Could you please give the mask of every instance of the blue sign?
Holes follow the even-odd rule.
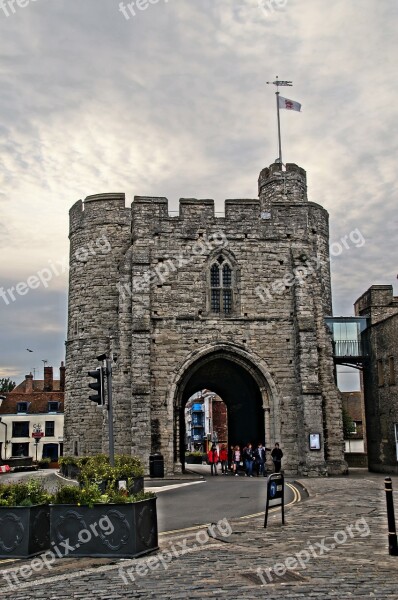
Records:
[[[267,484],[267,495],[265,515],[264,522],[264,528],[268,527],[267,526],[269,507],[270,509],[270,501],[280,501],[271,505],[272,508],[277,507],[281,508],[282,523],[284,526],[284,476],[280,473],[274,473],[269,476]]]
[[[277,485],[275,481],[271,481],[270,483],[269,490],[269,494],[270,498],[274,498],[276,496],[277,490]]]

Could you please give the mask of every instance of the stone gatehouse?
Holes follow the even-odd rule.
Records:
[[[160,451],[165,457],[166,474],[178,471],[184,466],[184,406],[192,394],[205,388],[221,396],[228,408],[228,440],[237,444],[265,442],[268,447],[279,441],[284,452],[284,470],[289,474],[338,474],[344,471],[341,399],[334,383],[331,344],[323,318],[332,314],[327,210],[307,199],[306,172],[293,163],[282,170],[280,164],[274,164],[259,173],[259,198],[225,200],[225,217],[214,213],[214,200],[180,199],[179,215],[169,215],[167,198],[136,196],[130,208],[125,206],[125,194],[98,194],[79,201],[70,210],[70,279],[66,362],[67,372],[65,407],[65,453],[84,455],[107,450],[107,413],[88,400],[89,393],[87,371],[97,366],[96,356],[104,352],[113,353],[113,379],[115,451],[140,455],[147,466],[150,453]],[[320,434],[320,450],[310,449],[309,434]]]

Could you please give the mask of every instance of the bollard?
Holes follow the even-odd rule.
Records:
[[[391,477],[386,477],[384,483],[385,481],[385,488],[387,509],[388,527],[388,532],[389,554],[394,556],[398,556],[397,536],[396,531],[393,497],[392,482]]]

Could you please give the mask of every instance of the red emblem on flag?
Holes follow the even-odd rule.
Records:
[[[289,100],[285,100],[285,105],[286,109],[293,109],[293,102]]]

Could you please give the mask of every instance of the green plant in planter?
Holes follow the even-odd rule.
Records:
[[[132,503],[155,497],[152,492],[142,492],[133,496],[128,494],[125,490],[116,489],[109,484],[105,493],[102,493],[97,484],[93,483],[86,483],[83,487],[73,486],[64,486],[60,487],[53,498],[53,504],[73,504],[79,506],[88,506],[91,508],[96,504],[121,504]]]
[[[0,506],[5,506],[9,507],[16,506],[28,506],[48,504],[52,501],[52,495],[45,490],[42,483],[35,479],[31,479],[26,482],[20,483],[0,484]]]
[[[115,465],[113,468],[109,463],[109,458],[104,455],[96,455],[98,456],[89,457],[85,463],[81,467],[78,481],[82,487],[87,487],[89,483],[105,484],[106,488],[118,489],[118,480],[126,480],[128,489],[132,484],[134,479],[144,476],[144,470],[140,460],[138,458],[125,455],[119,455],[115,456]]]
[[[38,463],[39,468],[48,468],[51,462],[51,459],[46,457],[39,460]]]
[[[63,456],[65,457],[60,457],[58,462],[59,462],[60,467],[65,466],[74,466],[78,468],[80,468],[91,458],[89,457],[83,457],[67,456]],[[101,455],[99,456],[103,456],[105,455]]]
[[[87,505],[91,507],[96,503],[101,502],[101,492],[95,483],[89,483],[82,488],[73,485],[63,486],[58,489],[53,499],[53,504],[64,504]]]

